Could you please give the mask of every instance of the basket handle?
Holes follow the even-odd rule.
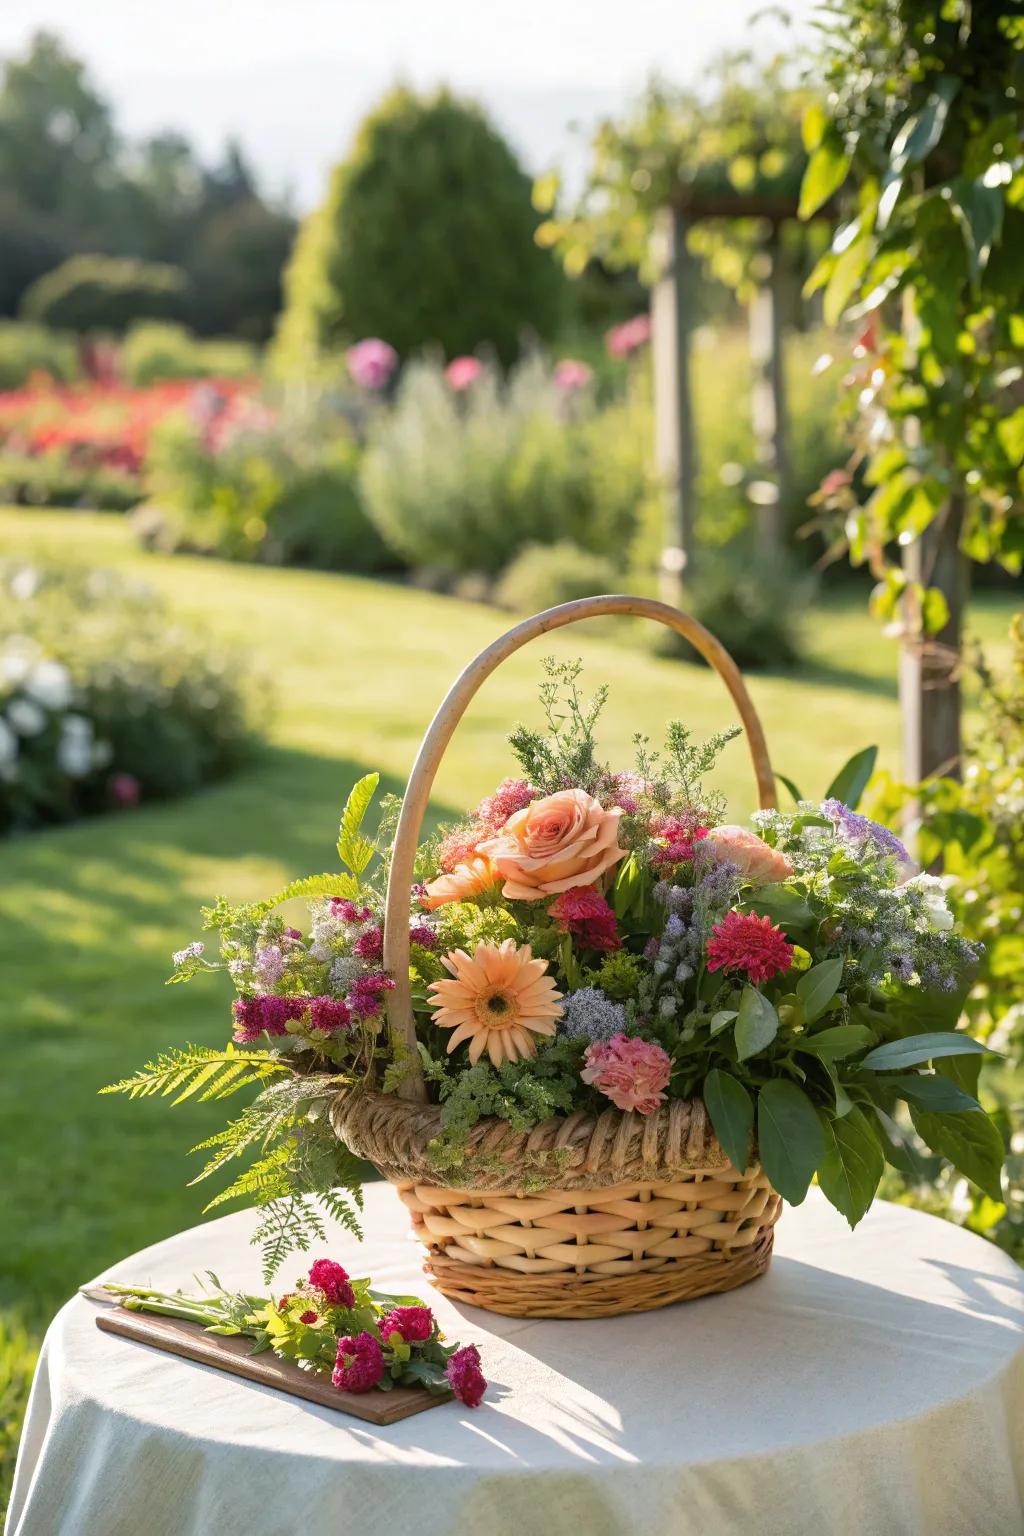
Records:
[[[696,619],[662,602],[631,595],[603,595],[572,601],[544,611],[516,625],[494,641],[470,662],[449,690],[425,735],[411,773],[396,831],[389,877],[385,911],[383,964],[396,983],[387,996],[387,1018],[393,1045],[407,1054],[409,1068],[398,1091],[403,1098],[424,1102],[427,1096],[418,1058],[409,977],[409,908],[416,853],[423,820],[440,760],[463,714],[485,679],[506,659],[530,641],[546,633],[587,618],[609,615],[641,616],[658,621],[687,639],[725,682],[745,728],[762,809],[776,804],[774,781],[764,733],[738,667],[720,642]]]

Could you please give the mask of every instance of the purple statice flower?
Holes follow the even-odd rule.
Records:
[[[183,949],[173,953],[172,960],[175,967],[180,967],[192,960],[197,959],[203,955],[205,947],[203,941],[195,941]]]
[[[377,1017],[383,1009],[383,993],[394,988],[394,980],[382,972],[361,975],[354,979],[350,986],[346,1000],[353,1015],[362,1020]]]
[[[253,960],[253,973],[258,985],[267,990],[272,988],[280,981],[285,969],[285,957],[280,946],[276,944],[258,944],[255,950]]]
[[[832,798],[822,802],[821,812],[830,819],[849,841],[862,846],[867,843],[873,844],[877,852],[895,857],[903,862],[910,863],[910,857],[904,845],[890,830],[878,823],[852,810],[836,798]]]
[[[591,1042],[606,1041],[625,1030],[626,1023],[625,1010],[622,1004],[612,1002],[599,988],[583,988],[571,994],[565,1002],[563,1016],[559,1026],[559,1033],[566,1038]]]

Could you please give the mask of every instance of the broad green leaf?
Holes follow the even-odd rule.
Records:
[[[875,1071],[897,1070],[943,1057],[973,1054],[994,1054],[987,1046],[967,1035],[960,1033],[934,1032],[914,1035],[878,1046],[864,1058],[862,1065]]]
[[[835,994],[842,978],[845,960],[841,956],[828,959],[813,966],[800,977],[796,984],[796,993],[802,1003],[805,1023],[813,1023],[823,1013]]]
[[[996,433],[1003,450],[1013,464],[1020,464],[1024,459],[1024,404],[998,422],[996,429]]]
[[[776,772],[775,777],[786,789],[792,798],[795,804],[799,804],[804,797],[792,779],[780,773]]]
[[[757,1130],[760,1161],[771,1184],[782,1197],[796,1206],[802,1202],[824,1151],[824,1133],[817,1113],[809,1097],[797,1084],[785,1079],[773,1079],[763,1086],[758,1096]]]
[[[805,151],[809,154],[813,153],[820,145],[829,127],[829,120],[822,105],[817,102],[811,102],[804,110],[801,126],[801,134]]]
[[[737,1010],[725,1009],[714,1013],[710,1022],[710,1033],[713,1038],[728,1026],[737,1016]]]
[[[897,172],[918,164],[938,145],[943,133],[950,106],[959,89],[960,81],[952,76],[940,76],[921,110],[907,119],[894,139],[890,152],[890,166]]]
[[[878,752],[877,746],[869,746],[851,757],[838,772],[826,791],[824,799],[837,799],[852,810],[856,809],[874,770]]]
[[[967,1112],[980,1109],[978,1102],[950,1079],[940,1074],[909,1073],[895,1076],[887,1080],[909,1104],[938,1113],[952,1113]]]
[[[863,1112],[854,1105],[843,1118],[834,1120],[825,1115],[821,1117],[824,1134],[825,1152],[817,1170],[819,1185],[828,1199],[847,1219],[851,1227],[855,1227],[871,1205],[884,1169],[884,1157],[877,1138]]]
[[[372,857],[375,850],[372,842],[361,834],[360,828],[379,784],[379,774],[371,773],[363,777],[354,785],[343,810],[340,823],[337,849],[340,861],[357,876],[362,874]]]
[[[826,286],[823,302],[823,312],[826,325],[833,326],[838,324],[849,299],[857,289],[872,255],[873,239],[869,234],[855,241],[838,256]]]
[[[994,1200],[1002,1200],[1001,1175],[1004,1152],[1002,1138],[988,1115],[982,1110],[953,1114],[935,1113],[911,1106],[911,1118],[917,1132],[932,1151],[946,1158],[961,1172]]]
[[[769,999],[748,983],[743,989],[735,1026],[735,1036],[738,1060],[743,1061],[764,1049],[775,1039],[779,1025],[778,1014]]]
[[[835,193],[845,180],[850,168],[850,158],[845,152],[837,135],[828,131],[810,157],[804,175],[800,193],[799,218],[806,218],[815,213]]]
[[[756,912],[760,916],[768,916],[788,933],[798,932],[812,922],[813,915],[804,897],[784,884],[772,884],[760,888],[752,898],[743,904],[744,910]]]
[[[751,1141],[754,1119],[754,1105],[748,1090],[731,1074],[720,1069],[714,1069],[706,1076],[702,1095],[716,1135],[735,1168],[742,1172],[750,1165]]]
[[[972,278],[977,280],[985,270],[993,249],[1001,237],[1005,204],[1002,187],[987,187],[981,180],[969,181],[958,177],[951,185],[950,207],[961,229],[964,239]]]
[[[985,1059],[981,1054],[938,1059],[935,1063],[936,1071],[948,1078],[966,1093],[977,1100],[980,1075]]]
[[[802,1051],[812,1053],[826,1060],[842,1060],[870,1045],[875,1036],[867,1026],[856,1024],[840,1024],[803,1037],[796,1048]]]
[[[627,916],[636,904],[642,888],[642,877],[640,867],[635,855],[631,853],[620,868],[613,890],[612,904],[617,917],[621,919]]]
[[[876,1136],[885,1161],[891,1166],[906,1177],[919,1182],[927,1176],[927,1166],[924,1160],[903,1134],[896,1122],[878,1106],[873,1105],[874,1114],[867,1120]]]

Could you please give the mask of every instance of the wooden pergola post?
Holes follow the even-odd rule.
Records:
[[[749,345],[752,369],[751,410],[755,458],[766,474],[754,499],[757,541],[761,555],[776,557],[784,544],[783,509],[788,503],[789,488],[788,425],[786,406],[782,325],[782,263],[780,259],[780,227],[773,222],[758,257],[761,269],[749,312]]]
[[[660,570],[662,600],[679,606],[684,575],[691,563],[696,506],[697,453],[692,411],[689,346],[692,323],[692,268],[686,245],[686,218],[678,208],[660,208],[655,221],[653,253],[656,275],[652,295],[652,327],[656,461],[666,500],[666,528]]]
[[[963,493],[955,492],[941,513],[903,552],[903,569],[909,580],[940,589],[950,610],[948,622],[937,635],[919,638],[911,634],[904,638],[900,655],[899,684],[903,738],[903,772],[906,783],[915,784],[937,774],[960,777],[961,735],[961,694],[959,676],[963,620],[969,585],[969,565],[959,546],[964,514]]]

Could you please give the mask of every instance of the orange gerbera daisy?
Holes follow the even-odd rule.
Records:
[[[449,1055],[461,1042],[469,1041],[469,1061],[475,1065],[485,1049],[494,1065],[536,1055],[536,1035],[554,1036],[557,1020],[562,1014],[560,998],[544,960],[534,958],[530,946],[518,948],[510,938],[500,945],[479,943],[472,956],[460,948],[443,956],[441,961],[454,977],[433,982],[430,991],[436,1025],[454,1030],[447,1047]]]

